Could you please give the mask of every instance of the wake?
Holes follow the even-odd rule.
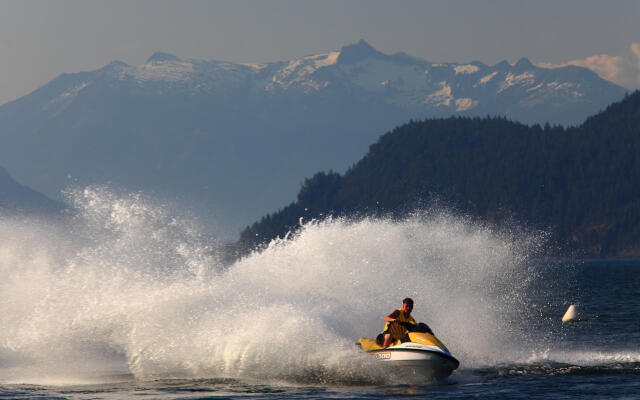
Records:
[[[220,245],[204,232],[195,219],[181,217],[141,194],[117,194],[105,187],[91,187],[71,192],[70,201],[77,212],[68,222],[56,222],[5,217],[0,220],[0,325],[0,380],[22,381],[53,376],[80,377],[89,373],[130,373],[138,379],[161,377],[270,379],[300,382],[377,382],[385,375],[354,347],[357,337],[376,335],[383,326],[382,317],[398,306],[403,296],[415,299],[414,318],[427,322],[466,368],[494,365],[509,360],[521,360],[545,348],[528,333],[527,320],[541,316],[530,304],[546,302],[540,283],[550,278],[534,259],[544,246],[545,236],[512,228],[494,229],[445,212],[429,210],[400,221],[381,219],[330,219],[305,223],[299,231],[227,266],[220,261]]]

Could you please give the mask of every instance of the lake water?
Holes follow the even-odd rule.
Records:
[[[306,223],[299,232],[228,266],[218,260],[216,246],[193,218],[177,213],[140,195],[117,194],[105,188],[90,188],[70,194],[78,214],[66,222],[3,216],[0,220],[0,398],[71,398],[75,399],[160,398],[640,398],[640,260],[550,261],[539,258],[548,244],[544,232],[528,232],[514,227],[492,228],[444,212],[428,211],[402,221],[367,219],[356,221],[332,220]],[[415,298],[414,318],[427,322],[462,364],[449,379],[441,383],[390,381],[383,368],[353,346],[359,336],[375,336],[383,326],[382,317],[398,306],[404,296]],[[589,320],[562,324],[561,319],[569,304],[580,304]]]

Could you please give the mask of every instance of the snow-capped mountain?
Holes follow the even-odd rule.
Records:
[[[380,134],[406,120],[455,115],[502,115],[528,123],[575,124],[623,96],[626,90],[602,79],[587,69],[574,66],[555,69],[538,68],[524,58],[512,65],[504,61],[491,67],[479,62],[465,64],[429,62],[400,53],[387,56],[362,41],[337,51],[283,62],[252,64],[184,59],[165,53],[156,53],[143,65],[133,66],[117,61],[95,71],[61,75],[35,92],[0,107],[0,160],[17,179],[54,197],[67,185],[109,182],[115,186],[147,190],[212,211],[213,217],[233,231],[294,197],[303,178],[319,170],[343,169],[357,160]]]
[[[479,62],[465,64],[449,63],[432,63],[402,54],[384,55],[362,40],[357,43],[327,54],[312,55],[291,61],[261,64],[238,64],[227,62],[184,59],[165,53],[155,53],[144,65],[130,66],[121,62],[114,62],[98,71],[72,75],[79,78],[75,84],[65,86],[45,107],[52,111],[63,108],[71,102],[80,91],[97,82],[111,80],[111,85],[135,85],[141,88],[155,88],[158,95],[164,90],[183,90],[192,95],[221,96],[242,93],[255,101],[273,101],[275,97],[321,96],[325,93],[343,90],[373,97],[385,104],[415,111],[419,117],[455,114],[499,114],[527,123],[541,122],[576,124],[624,94],[624,89],[600,78],[590,70],[572,66],[554,69],[536,67],[524,57],[513,66],[505,61],[491,67]]]

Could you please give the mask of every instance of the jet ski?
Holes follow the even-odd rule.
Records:
[[[405,322],[398,322],[409,330],[402,338],[386,348],[382,348],[383,338],[382,333],[375,339],[362,337],[356,343],[360,348],[373,356],[378,361],[393,368],[394,372],[399,372],[402,376],[411,375],[425,377],[429,379],[439,380],[448,377],[459,365],[459,361],[453,356],[442,342],[437,338],[426,324],[420,323],[416,325]]]

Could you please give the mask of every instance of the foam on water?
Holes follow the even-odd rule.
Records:
[[[533,353],[526,361],[529,363],[538,363],[550,361],[582,366],[604,366],[614,364],[636,364],[640,363],[640,351],[636,350],[620,348],[616,351],[615,349],[606,351],[597,349],[589,350],[555,350],[549,349],[541,353]]]
[[[543,243],[543,237],[518,231],[490,229],[443,212],[425,212],[402,221],[363,219],[356,221],[333,219],[305,224],[300,231],[226,267],[218,260],[215,242],[192,219],[178,216],[139,193],[119,195],[104,187],[91,187],[70,193],[70,200],[78,212],[70,221],[56,222],[4,217],[0,224],[0,380],[24,381],[56,376],[78,376],[106,372],[129,372],[141,379],[163,376],[252,378],[297,381],[376,381],[383,373],[353,346],[359,336],[375,336],[383,326],[382,317],[398,306],[404,296],[415,298],[414,317],[427,322],[466,368],[522,359],[545,348],[527,335],[522,310],[529,310],[534,287],[541,277],[530,261]]]

